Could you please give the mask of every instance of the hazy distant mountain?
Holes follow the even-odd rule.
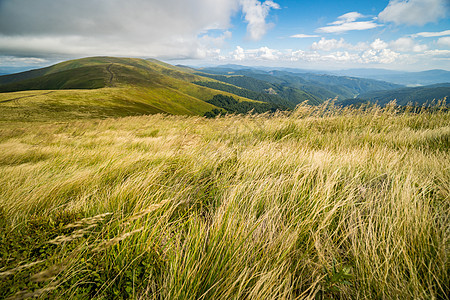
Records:
[[[431,70],[419,72],[408,72],[396,71],[381,69],[348,69],[350,70],[345,70],[333,72],[334,74],[339,75],[352,76],[356,77],[369,78],[378,80],[382,80],[395,83],[400,84],[411,86],[422,85],[429,85],[433,84],[440,83],[450,82],[450,71],[435,69],[437,70]]]
[[[416,105],[430,104],[433,100],[436,102],[445,98],[450,99],[450,83],[443,83],[441,84],[437,84],[419,87],[413,87],[398,89],[387,91],[377,91],[365,93],[360,95],[354,99],[348,99],[341,102],[341,104],[346,105],[356,104],[369,102],[381,105],[385,105],[395,99],[398,105],[406,105],[409,103]]]
[[[234,64],[223,64],[225,65],[211,66],[207,66],[200,68],[191,67],[198,70],[207,70],[208,72],[212,72],[215,70],[226,70],[230,69],[235,70],[258,70],[267,72],[276,70],[279,71],[284,71],[294,73],[304,73],[327,74],[331,74],[331,71],[320,70],[308,69],[293,68],[287,67],[283,67],[261,66],[249,66]]]
[[[404,85],[412,87],[415,86],[431,85],[432,84],[450,82],[450,71],[442,70],[439,69],[417,72],[397,71],[384,69],[370,68],[364,69],[364,68],[341,70],[334,71],[326,70],[316,70],[281,67],[272,67],[258,66],[254,67],[231,64],[214,67],[201,68],[206,72],[211,73],[221,74],[232,71],[241,70],[263,71],[267,72],[274,71],[282,71],[294,74],[313,74],[343,76],[370,79],[393,83],[400,85]]]

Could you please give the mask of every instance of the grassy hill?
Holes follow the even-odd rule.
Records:
[[[71,118],[88,117],[111,117],[132,115],[162,113],[190,115],[201,115],[218,107],[206,102],[219,94],[232,96],[239,101],[245,101],[251,103],[260,103],[225,91],[220,91],[207,87],[194,84],[191,82],[210,80],[193,74],[187,69],[176,67],[154,60],[106,57],[94,57],[68,61],[50,67],[0,77],[0,111],[2,116],[1,120],[6,121],[18,118],[31,120],[52,117],[56,120]]]

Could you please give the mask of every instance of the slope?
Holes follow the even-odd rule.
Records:
[[[202,115],[218,107],[206,102],[216,95],[221,94],[235,97],[238,101],[257,102],[230,93],[196,85],[190,82],[206,79],[188,72],[184,69],[153,60],[126,58],[102,57],[94,57],[68,61],[46,68],[15,74],[0,77],[0,102],[1,120],[21,119],[32,120],[39,119],[43,116],[53,117],[49,120],[58,120],[70,118],[97,117],[108,117],[160,113],[194,115]]]
[[[265,98],[269,98],[271,103],[272,102],[285,105],[291,108],[295,107],[296,105],[306,101],[313,105],[317,105],[323,102],[321,99],[311,94],[299,89],[291,87],[277,81],[275,77],[269,75],[257,78],[240,74],[236,75],[218,75],[203,73],[196,73],[196,74],[219,81],[224,82],[230,85],[237,86],[245,90],[246,94],[251,94],[247,91],[252,91],[261,94],[266,94],[266,96],[259,95],[256,99]],[[222,90],[226,90],[226,86],[221,88],[217,85],[213,85],[210,81],[205,82],[196,82],[206,86],[218,88]]]
[[[354,97],[362,93],[380,90],[388,90],[402,87],[401,85],[393,84],[388,82],[369,79],[349,77],[347,76],[336,76],[323,74],[291,72],[280,70],[273,70],[269,71],[255,68],[247,68],[243,66],[239,69],[235,67],[231,68],[227,68],[223,66],[199,69],[203,72],[211,74],[214,76],[220,75],[231,76],[243,76],[267,82],[279,87],[290,88],[291,90],[298,91],[310,95],[321,102],[331,98],[337,98],[341,100]]]

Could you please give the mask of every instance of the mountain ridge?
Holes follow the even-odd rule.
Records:
[[[445,99],[450,98],[450,82],[448,83],[444,83],[418,87],[408,87],[387,91],[375,91],[359,95],[357,98],[344,100],[338,103],[345,105],[351,105],[365,103],[374,103],[383,106],[394,100],[396,104],[402,106],[411,104],[414,105],[429,105]]]
[[[52,111],[67,112],[70,108],[84,109],[85,112],[92,111],[92,117],[125,116],[124,111],[129,111],[131,115],[161,113],[195,115],[203,115],[210,110],[221,108],[206,102],[216,95],[221,94],[234,97],[238,100],[256,104],[260,102],[226,92],[197,85],[191,82],[198,80],[213,80],[197,76],[182,68],[176,67],[154,60],[149,60],[130,58],[98,57],[93,57],[63,62],[49,67],[4,76],[0,76],[0,102],[4,111],[9,111],[10,114],[3,114],[3,120],[10,119],[12,109],[15,104],[17,111],[24,110],[29,115],[39,118],[38,113],[50,115],[57,119],[63,118]],[[28,91],[33,91],[36,97],[21,98]],[[42,105],[33,105],[32,100]],[[20,97],[20,101],[9,101]],[[73,112],[74,118],[80,112]],[[26,109],[26,105],[30,105],[30,109]],[[66,112],[61,115],[68,116]]]
[[[286,71],[274,70],[268,71],[257,69],[228,69],[221,67],[217,68],[203,68],[198,71],[205,73],[226,76],[245,76],[255,79],[269,82],[269,83],[284,87],[287,87],[307,93],[322,101],[335,98],[342,100],[354,97],[362,93],[370,91],[394,89],[404,87],[401,85],[393,84],[388,82],[375,80],[325,74],[303,73],[294,73]],[[229,84],[229,77],[225,79]]]

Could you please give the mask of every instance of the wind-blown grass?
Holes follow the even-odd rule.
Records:
[[[291,114],[228,116],[215,119],[158,115],[99,120],[72,121],[65,123],[24,123],[2,124],[0,130],[0,297],[99,298],[202,299],[292,299],[302,298],[446,299],[449,285],[449,257],[450,115],[448,111],[396,112],[394,107],[379,108],[341,109],[325,104],[319,107],[301,106]]]

